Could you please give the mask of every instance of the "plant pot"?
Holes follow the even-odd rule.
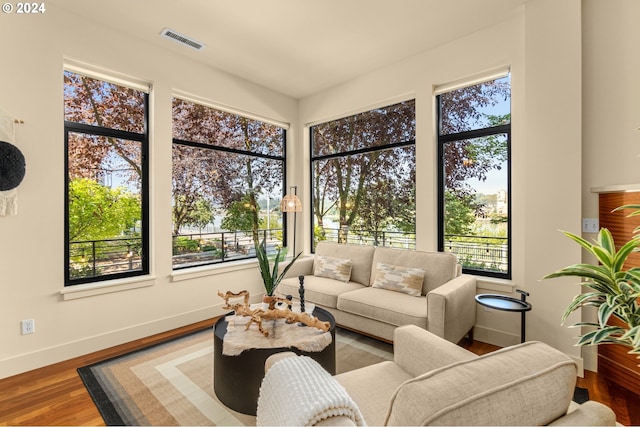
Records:
[[[265,309],[267,309],[271,310],[275,308],[275,304],[277,301],[275,297],[274,296],[265,294],[262,299],[263,305]]]

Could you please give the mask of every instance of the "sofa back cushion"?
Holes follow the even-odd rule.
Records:
[[[510,347],[473,359],[452,364],[407,381],[398,388],[392,398],[387,418],[387,425],[546,425],[565,414],[571,402],[576,381],[577,369],[575,362],[562,353],[543,343],[537,342],[529,342]]]
[[[422,288],[422,295],[425,295],[432,290],[451,280],[459,275],[459,271],[457,261],[457,257],[451,253],[396,249],[381,247],[376,247],[372,264],[370,267],[372,271],[370,285],[372,285],[375,278],[373,273],[376,267],[377,263],[389,264],[397,266],[416,268],[423,269],[425,272]]]
[[[324,241],[319,241],[315,249],[315,255],[335,258],[347,260],[351,260],[351,281],[359,283],[366,286],[370,286],[371,266],[372,260],[375,247],[371,246],[366,246],[346,244],[341,244]],[[314,274],[315,272],[316,264],[314,261]]]

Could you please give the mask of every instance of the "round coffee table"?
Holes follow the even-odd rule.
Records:
[[[330,322],[331,343],[320,352],[305,352],[293,347],[265,348],[258,348],[246,350],[236,356],[228,356],[223,354],[223,345],[228,323],[226,317],[235,313],[230,313],[218,320],[214,328],[214,391],[218,398],[223,404],[231,409],[244,414],[252,415],[256,414],[259,390],[264,374],[265,361],[270,356],[279,352],[290,351],[300,355],[305,355],[314,359],[333,376],[335,372],[335,319],[331,314],[322,308],[316,307],[312,314],[320,320]]]

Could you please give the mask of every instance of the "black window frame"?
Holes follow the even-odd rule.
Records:
[[[282,133],[282,156],[260,153],[212,144],[186,140],[178,138],[172,138],[172,146],[179,145],[217,152],[222,152],[277,161],[282,161],[282,174],[283,176],[281,198],[285,197],[287,185],[286,173],[287,167],[287,150],[286,152],[287,131],[286,127],[273,124],[281,129]],[[251,256],[241,257],[236,257],[229,259],[215,260],[194,265],[175,266],[172,262],[172,270],[175,271],[206,266],[235,262],[243,260],[256,258],[255,254]],[[288,225],[286,219],[286,213],[282,213],[282,246],[287,248]],[[217,109],[226,113],[235,115],[267,124],[272,124],[267,121],[248,117],[241,114],[235,113],[229,111]],[[212,106],[197,103],[197,102],[176,97],[182,101],[191,102],[215,110],[216,108]]]
[[[446,144],[450,142],[487,137],[495,135],[507,135],[507,215],[508,219],[507,226],[507,271],[504,273],[493,271],[469,268],[463,266],[462,271],[463,273],[510,280],[512,277],[512,250],[513,246],[512,233],[511,172],[512,168],[511,147],[511,120],[507,124],[442,135],[440,130],[442,121],[441,110],[441,95],[436,96],[437,123],[438,175],[438,205],[437,220],[438,224],[437,245],[437,250],[441,252],[445,252],[445,226],[444,221],[445,199],[445,185],[444,150]]]
[[[68,121],[64,120],[64,132],[65,154],[64,158],[65,172],[65,228],[64,249],[65,269],[65,286],[72,286],[81,284],[101,282],[118,279],[148,275],[150,271],[150,255],[149,232],[150,228],[149,199],[149,169],[148,165],[149,141],[149,93],[141,90],[144,102],[144,132],[140,133]],[[68,171],[69,161],[68,154],[70,133],[75,133],[134,141],[141,143],[141,170],[142,168],[140,195],[141,199],[141,210],[142,224],[140,241],[141,239],[140,269],[74,279],[70,274],[69,210],[69,175]]]
[[[414,168],[417,168],[417,149],[416,138],[409,139],[384,145],[379,145],[368,147],[360,148],[353,150],[336,152],[329,154],[314,155],[314,126],[321,125],[335,120],[339,120],[359,114],[354,114],[325,122],[319,123],[309,126],[309,150],[310,154],[309,167],[310,174],[309,183],[310,192],[309,197],[309,205],[312,211],[310,217],[310,231],[311,253],[315,253],[315,218],[313,210],[314,205],[313,200],[315,194],[314,187],[314,162],[347,157],[354,155],[358,155],[401,148],[410,146],[414,148],[415,162]],[[416,110],[416,98],[412,98],[364,111],[363,113],[392,106],[400,103],[412,101],[414,104],[414,122],[416,118],[415,114]],[[415,239],[414,242],[414,249],[417,244],[417,235],[414,230]],[[414,227],[417,219],[417,211],[414,220]],[[418,182],[413,182],[416,187]]]

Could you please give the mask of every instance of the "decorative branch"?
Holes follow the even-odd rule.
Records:
[[[259,330],[266,338],[270,334],[262,328],[262,320],[285,319],[286,323],[290,324],[299,322],[326,332],[330,329],[330,322],[324,322],[313,316],[307,313],[300,313],[294,312],[287,308],[279,309],[275,309],[275,303],[280,302],[291,304],[286,298],[274,297],[267,310],[260,308],[251,310],[249,303],[250,292],[244,290],[237,293],[229,291],[225,293],[218,291],[218,295],[225,301],[224,309],[234,311],[236,315],[251,317],[245,326],[246,331],[253,323],[257,324]],[[243,298],[243,303],[230,304],[228,299],[235,298],[239,298]]]

